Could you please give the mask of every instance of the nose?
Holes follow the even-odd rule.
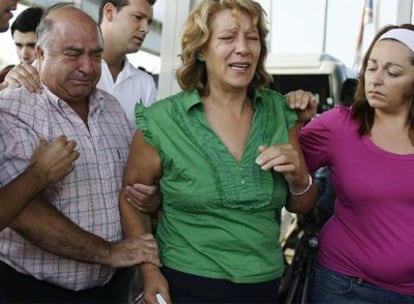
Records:
[[[29,48],[25,46],[24,46],[21,51],[21,57],[22,61],[27,61],[31,59],[31,53]]]
[[[372,74],[372,76],[371,81],[374,86],[381,85],[383,82],[383,73],[385,73],[381,70],[379,69]]]
[[[85,55],[79,57],[79,62],[78,60],[79,66],[79,70],[86,74],[89,74],[93,72],[94,70],[95,65],[94,64],[94,60],[89,56],[85,54]]]
[[[147,20],[143,20],[145,21],[142,21],[140,25],[139,30],[142,32],[148,33],[149,31],[150,25],[148,21]]]
[[[244,56],[248,54],[249,53],[249,49],[248,45],[247,40],[246,38],[242,36],[243,37],[239,37],[236,42],[236,54]]]

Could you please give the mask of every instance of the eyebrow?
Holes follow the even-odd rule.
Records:
[[[32,42],[26,43],[15,42],[15,45],[18,46],[33,46],[33,48],[36,44],[36,42]]]
[[[400,64],[392,62],[386,62],[385,67],[394,66],[401,67],[399,68],[403,68],[405,67]],[[378,60],[374,59],[368,59],[368,63],[372,62],[373,63],[378,64]]]

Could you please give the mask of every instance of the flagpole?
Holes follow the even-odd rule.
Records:
[[[330,0],[325,0],[324,9],[324,18],[323,31],[322,48],[322,53],[325,53],[326,51],[327,32],[327,27],[328,9],[328,1]]]
[[[379,24],[380,20],[379,22],[380,10],[381,2],[380,0],[376,0],[375,9],[374,17],[375,23],[375,35],[379,30]]]

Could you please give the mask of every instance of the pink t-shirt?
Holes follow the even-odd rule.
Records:
[[[320,264],[335,271],[360,278],[378,286],[408,295],[414,295],[414,154],[400,155],[384,151],[373,143],[369,136],[359,136],[357,131],[358,125],[351,118],[351,109],[342,106],[338,106],[314,119],[301,130],[300,141],[311,172],[324,165],[330,165],[332,183],[337,196],[334,214],[321,230],[318,259]]]

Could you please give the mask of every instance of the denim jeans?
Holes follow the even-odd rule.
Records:
[[[312,282],[313,282],[310,294],[310,303],[333,303],[338,304],[347,303],[397,303],[401,304],[406,303],[414,303],[414,296],[405,295],[376,286],[366,282],[361,279],[342,274],[328,269],[320,265],[316,265],[313,274]]]

